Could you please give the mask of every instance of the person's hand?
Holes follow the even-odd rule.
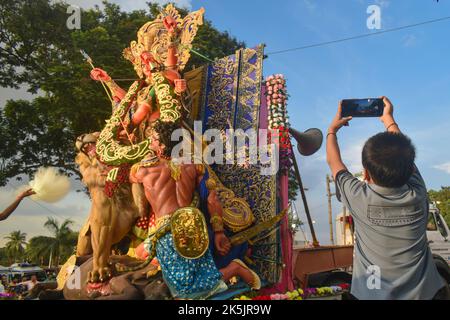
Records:
[[[175,88],[175,92],[178,94],[180,94],[186,91],[187,87],[186,80],[184,79],[175,79],[174,82]]]
[[[25,191],[20,194],[19,193],[18,199],[22,200],[22,199],[35,194],[37,193],[31,189],[31,188]]]
[[[150,52],[146,51],[142,53],[140,57],[143,64],[148,65],[151,63],[157,63],[157,62],[154,57]]]
[[[163,20],[163,24],[166,29],[170,34],[174,34],[177,30],[177,21],[171,16],[166,16]]]
[[[123,143],[134,143],[136,139],[136,135],[135,137],[134,133],[128,133],[124,130],[121,130],[119,134],[119,140]]]
[[[380,118],[380,120],[385,124],[383,125],[388,126],[391,124],[395,122],[394,117],[394,108],[391,102],[387,97],[384,96],[380,98],[383,99],[384,105],[384,109],[383,114]]]
[[[138,259],[142,260],[146,260],[148,258],[149,254],[145,249],[144,246],[146,244],[142,243],[137,247],[135,249],[135,254]]]
[[[341,127],[348,125],[349,121],[353,120],[352,119],[352,117],[348,117],[342,118],[342,114],[341,116],[342,110],[342,101],[340,101],[338,106],[338,110],[337,113],[329,127],[328,133],[337,133]]]
[[[91,78],[96,81],[107,81],[111,80],[111,78],[107,73],[107,72],[102,69],[98,68],[95,68],[91,70],[90,75]]]
[[[223,232],[219,232],[215,234],[215,245],[216,249],[221,256],[224,256],[228,254],[231,248],[231,244],[229,240],[225,235]]]

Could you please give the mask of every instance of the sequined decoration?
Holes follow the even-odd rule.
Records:
[[[223,286],[222,275],[216,267],[209,249],[200,259],[187,259],[183,257],[175,250],[172,235],[169,233],[159,239],[156,246],[157,258],[161,266],[164,279],[170,290],[174,298],[187,299],[205,299],[215,292],[218,287]]]

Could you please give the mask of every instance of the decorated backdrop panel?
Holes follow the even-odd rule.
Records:
[[[260,122],[267,128],[266,119],[260,119],[261,101],[262,94],[261,89],[263,57],[263,45],[252,49],[247,48],[239,50],[233,55],[218,60],[199,70],[187,74],[188,85],[195,102],[193,105],[191,114],[193,119],[201,120],[203,124],[203,130],[212,129],[224,130],[229,128],[246,130],[251,129],[259,130]],[[249,203],[258,222],[265,221],[275,216],[277,212],[276,195],[276,176],[265,176],[260,174],[260,167],[256,165],[245,167],[234,165],[215,165],[214,169],[224,185],[233,190],[237,196],[245,199]],[[256,243],[253,252],[253,259],[256,264],[256,270],[268,281],[274,283],[278,282],[280,271],[279,263],[280,257],[277,232],[272,232]]]

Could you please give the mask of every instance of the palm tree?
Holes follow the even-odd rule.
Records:
[[[21,259],[22,258],[25,251],[24,247],[26,244],[26,233],[23,233],[19,230],[10,233],[9,235],[4,237],[8,241],[5,246],[9,255],[13,262],[15,262]]]
[[[73,234],[75,233],[69,228],[73,223],[73,221],[69,219],[64,220],[61,225],[55,218],[48,217],[44,225],[53,235],[47,239],[51,257],[55,257],[56,266],[58,267],[61,255],[65,255],[73,251],[73,248],[75,244]]]
[[[51,249],[50,245],[53,243],[54,239],[50,237],[46,236],[37,236],[30,239],[27,246],[26,251],[26,255],[29,260],[40,265],[44,265],[44,259],[48,262],[49,256],[50,258]]]

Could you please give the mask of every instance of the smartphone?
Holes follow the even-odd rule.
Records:
[[[348,116],[357,117],[380,117],[383,115],[384,105],[383,99],[377,98],[369,98],[365,99],[346,99],[342,101],[342,111],[341,113],[342,117],[350,117]]]

